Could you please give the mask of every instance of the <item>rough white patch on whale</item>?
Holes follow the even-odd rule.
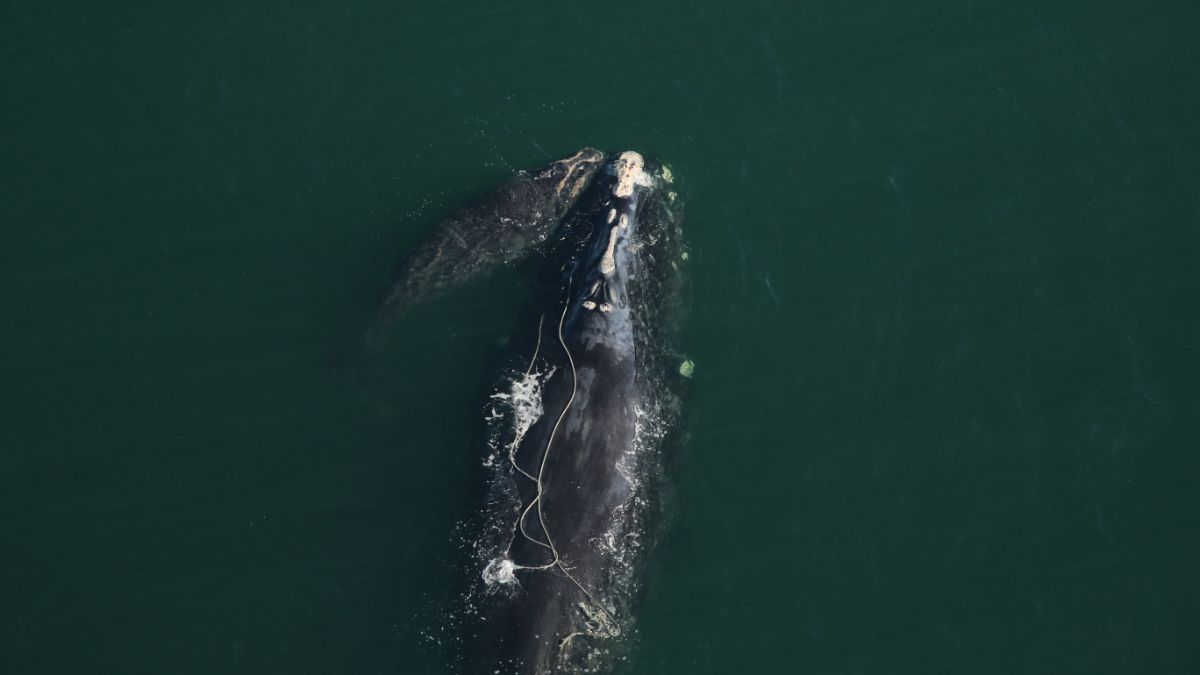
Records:
[[[615,172],[617,179],[617,184],[614,189],[614,195],[622,198],[631,196],[637,185],[647,186],[652,184],[652,180],[644,170],[644,160],[639,153],[632,151],[626,151],[619,156],[615,163]]]
[[[617,211],[615,208],[611,208],[609,213],[607,217],[607,223],[610,224],[613,222],[617,215]]]
[[[617,241],[618,231],[618,227],[614,226],[610,231],[608,243],[600,264],[600,272],[606,276],[612,275],[616,268],[615,263],[615,248]]]

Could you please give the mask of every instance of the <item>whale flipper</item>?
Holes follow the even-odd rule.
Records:
[[[457,210],[438,225],[431,234],[408,255],[368,337],[368,349],[375,350],[380,346],[390,327],[408,307],[517,260],[532,247],[544,241],[572,208],[603,163],[604,155],[598,150],[586,148],[570,156],[556,161],[535,172],[520,172],[503,185],[471,205]]]

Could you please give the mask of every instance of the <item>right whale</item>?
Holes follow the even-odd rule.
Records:
[[[446,218],[407,256],[367,338],[368,352],[381,351],[391,328],[413,304],[429,299],[502,266],[514,263],[547,240],[558,228],[603,165],[605,154],[592,148],[585,148],[533,172],[519,172],[502,185],[468,206],[459,209]]]
[[[683,309],[682,211],[670,171],[635,152],[624,152],[599,161],[547,242],[543,254],[544,290],[536,303],[537,329],[513,373],[492,397],[487,416],[492,422],[488,499],[480,529],[471,535],[473,582],[463,629],[465,673],[607,672],[629,650],[634,606],[645,556],[660,519],[664,447],[677,442],[683,382],[675,343]],[[463,241],[492,240],[494,224],[457,213],[456,220],[473,222],[484,231],[454,231]],[[572,157],[587,159],[587,170],[599,153],[586,150]],[[448,268],[436,278],[454,277]]]
[[[661,446],[678,417],[678,360],[670,343],[680,261],[679,220],[669,171],[648,163],[635,151],[612,157],[563,224],[580,241],[547,262],[562,273],[562,281],[546,299],[537,342],[517,389],[506,392],[524,406],[500,444],[494,482],[493,524],[500,533],[484,556],[484,597],[479,604],[482,619],[467,648],[474,652],[474,671],[492,673],[604,672],[621,649],[621,641],[631,629],[631,607],[661,481]],[[529,410],[542,411],[534,420]]]

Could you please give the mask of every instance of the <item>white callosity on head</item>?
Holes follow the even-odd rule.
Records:
[[[621,214],[617,224],[610,229],[608,243],[605,251],[600,263],[600,272],[606,276],[610,276],[615,270],[615,251],[618,235],[618,230],[624,230],[628,228],[629,224],[629,218],[628,214]]]
[[[652,186],[653,178],[644,171],[644,159],[638,152],[627,151],[620,154],[614,163],[612,170],[616,177],[616,184],[613,189],[613,196],[623,199],[631,198],[637,186]],[[605,250],[600,261],[599,270],[606,277],[611,277],[616,270],[615,251],[620,231],[627,230],[630,223],[629,213],[621,213],[618,218],[618,210],[612,207],[607,216],[607,223],[611,225]],[[601,311],[607,312],[612,310],[612,304],[602,302],[598,306]],[[597,306],[594,302],[591,307],[585,302],[585,308],[592,309]]]
[[[600,270],[603,275],[608,276],[612,275],[615,270],[615,251],[618,235],[619,226],[613,226],[610,230],[608,243],[600,263]]]
[[[635,187],[639,185],[647,186],[651,184],[651,178],[644,170],[644,160],[639,153],[632,151],[625,151],[616,159],[614,169],[617,179],[617,183],[614,189],[614,195],[622,198],[631,196]]]
[[[587,167],[600,161],[595,157],[599,154],[591,149],[583,149],[571,156],[555,163],[555,166],[561,167],[562,175],[555,188],[556,194],[561,198],[566,191],[570,188],[570,198],[574,199],[582,191],[587,181],[576,180],[576,175],[582,171],[587,171]],[[538,176],[544,178],[552,175],[553,169],[547,169]]]

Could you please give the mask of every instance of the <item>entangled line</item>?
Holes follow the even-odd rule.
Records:
[[[571,283],[569,279],[566,299],[558,326],[557,336],[570,365],[572,380],[572,392],[549,435],[536,480],[537,493],[531,503],[524,509],[518,523],[522,533],[527,538],[549,549],[555,558],[545,565],[533,566],[514,564],[515,569],[544,570],[556,567],[582,592],[593,605],[607,616],[611,627],[619,632],[615,618],[594,596],[586,587],[573,576],[563,563],[547,526],[542,505],[542,497],[544,490],[543,476],[554,438],[566,415],[572,406],[577,394],[577,372],[572,355],[563,337],[563,328],[567,311],[570,305]],[[546,538],[545,543],[532,539],[525,533],[523,523],[525,515],[536,503],[539,520]],[[565,637],[560,643],[560,649],[580,633],[576,631]]]

